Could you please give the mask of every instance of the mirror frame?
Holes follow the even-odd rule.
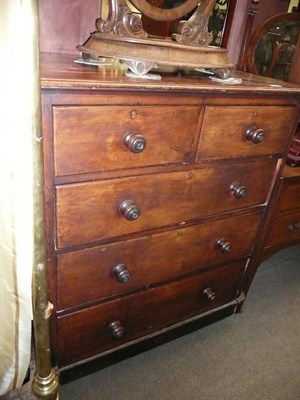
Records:
[[[132,4],[142,13],[151,18],[158,21],[173,21],[189,13],[199,5],[199,0],[186,0],[180,5],[174,8],[170,9],[165,9],[156,7],[146,0],[127,0]]]
[[[265,33],[271,28],[278,23],[286,21],[300,21],[300,12],[291,12],[289,13],[284,13],[278,14],[266,20],[265,22],[258,26],[250,38],[248,51],[246,57],[246,68],[249,73],[259,74],[255,64],[255,53],[258,45],[264,33]]]
[[[125,0],[109,0],[109,12],[106,20],[100,18],[96,19],[97,32],[92,33],[89,39],[81,46],[77,46],[78,50],[82,52],[82,58],[87,61],[92,58],[93,60],[105,57],[119,59],[122,63],[126,64],[133,74],[140,76],[145,75],[152,69],[163,66],[168,66],[191,69],[202,68],[218,70],[218,74],[225,78],[229,76],[231,69],[235,67],[228,59],[228,53],[225,48],[210,46],[212,35],[208,30],[208,23],[211,12],[215,5],[216,0],[197,0],[197,6],[193,13],[188,20],[180,20],[172,37],[162,38],[152,37],[144,31],[141,17],[137,12],[130,9]],[[154,13],[169,16],[169,10],[172,18],[193,9],[196,0],[188,0],[182,8],[167,10],[154,7]],[[132,3],[139,7],[142,5],[142,12],[147,0],[133,0]]]

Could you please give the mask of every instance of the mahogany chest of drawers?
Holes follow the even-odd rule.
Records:
[[[60,372],[157,337],[177,328],[208,317],[209,322],[239,311],[257,268],[264,240],[278,194],[279,176],[299,113],[299,90],[291,85],[273,88],[273,81],[240,73],[243,81],[237,85],[227,85],[194,75],[183,77],[165,73],[160,81],[126,78],[122,71],[74,65],[71,58],[45,56],[42,65],[42,98],[45,171],[45,203],[48,259],[49,297],[54,306],[51,318],[51,349],[54,364]]]

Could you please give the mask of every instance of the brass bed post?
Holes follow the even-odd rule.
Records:
[[[43,175],[42,127],[41,120],[40,85],[39,62],[39,42],[38,38],[39,26],[38,0],[30,0],[33,27],[32,32],[33,35],[32,40],[33,45],[32,54],[32,66],[34,70],[34,83],[32,91],[33,117],[32,142],[33,164],[33,194],[34,216],[34,248],[33,263],[32,286],[33,310],[33,318],[36,360],[36,369],[32,383],[32,389],[34,394],[40,398],[53,400],[59,398],[58,390],[59,384],[58,377],[51,365],[50,343],[49,330],[49,319],[51,312],[51,304],[48,300],[47,267],[45,228],[43,187],[44,182]]]

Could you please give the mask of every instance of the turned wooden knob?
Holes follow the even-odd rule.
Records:
[[[235,182],[231,184],[230,189],[233,193],[236,198],[239,199],[245,198],[247,195],[247,188],[245,186],[241,185],[240,186],[238,182]]]
[[[123,283],[125,283],[130,279],[131,275],[130,271],[127,268],[126,264],[122,263],[115,265],[112,270],[112,274],[116,277],[118,282]]]
[[[222,253],[226,254],[230,253],[232,245],[231,244],[231,243],[226,241],[225,238],[221,238],[216,241],[216,245],[217,249],[219,249]]]
[[[131,200],[127,200],[123,202],[122,203],[119,208],[120,213],[129,221],[133,221],[137,219],[140,216],[141,212],[141,211],[138,205],[137,205]]]
[[[211,302],[215,301],[216,297],[216,293],[210,288],[206,288],[203,292],[203,294],[207,296],[208,300]]]
[[[135,153],[139,153],[143,152],[146,146],[147,142],[144,136],[141,134],[137,132],[128,132],[125,137],[124,139],[124,143],[125,145],[131,152]]]
[[[120,321],[113,321],[115,322],[111,322],[108,326],[108,331],[114,338],[119,339],[123,338],[125,333],[125,330]]]
[[[251,141],[255,144],[261,143],[265,138],[265,134],[264,130],[253,125],[246,131],[246,138]]]

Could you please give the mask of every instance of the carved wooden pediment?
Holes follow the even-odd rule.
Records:
[[[170,21],[179,20],[176,26],[176,30],[169,38],[161,38],[150,36],[144,29],[140,13],[132,11],[125,0],[109,0],[109,12],[106,19],[100,18],[96,19],[96,25],[97,31],[91,34],[90,38],[83,45],[78,47],[84,58],[93,57],[91,58],[104,57],[116,58],[126,63],[134,72],[144,74],[158,65],[165,65],[186,68],[210,68],[224,70],[226,75],[233,64],[228,60],[227,49],[210,46],[212,36],[208,29],[208,23],[210,15],[215,4],[215,0],[186,0],[174,8],[168,9],[163,8],[164,0],[150,0],[151,2],[144,0],[130,0],[131,4],[143,14],[158,21]],[[183,18],[189,13],[189,18]]]

